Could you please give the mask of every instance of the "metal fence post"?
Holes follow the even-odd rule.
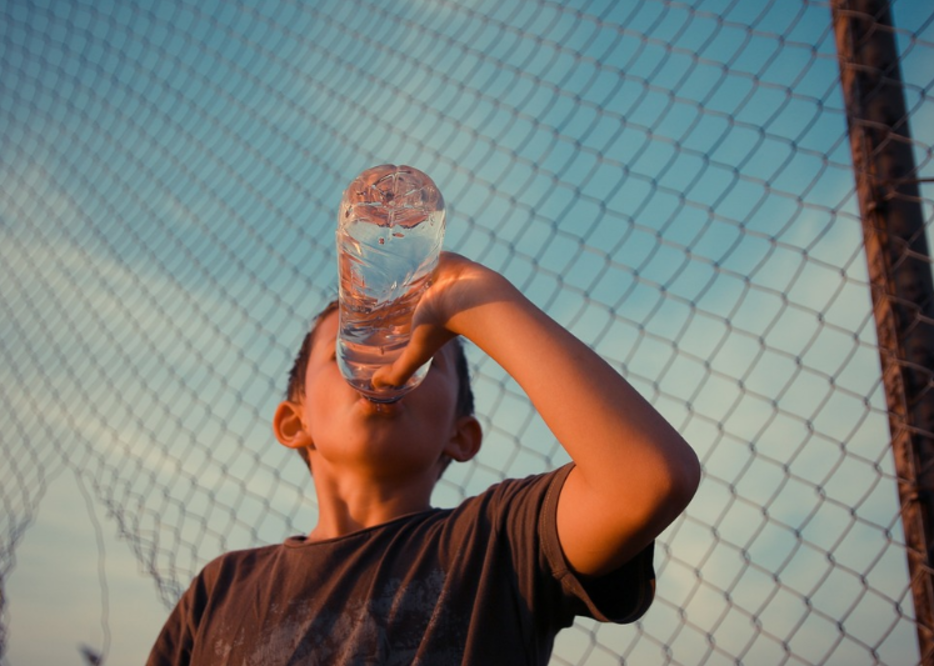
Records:
[[[934,524],[934,317],[934,290],[929,249],[927,244],[898,56],[888,0],[832,0],[832,10],[869,274],[899,493],[922,665],[934,666]]]

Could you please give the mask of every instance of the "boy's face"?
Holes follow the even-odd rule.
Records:
[[[387,478],[403,478],[411,474],[433,473],[443,454],[459,460],[468,459],[476,452],[479,439],[469,454],[465,453],[462,430],[466,420],[472,421],[471,427],[478,427],[473,417],[456,417],[458,381],[453,345],[446,345],[435,355],[430,369],[422,384],[394,404],[378,405],[366,399],[349,385],[340,374],[335,357],[338,316],[334,311],[319,324],[309,358],[305,382],[305,396],[297,407],[315,475],[323,468],[348,469]]]

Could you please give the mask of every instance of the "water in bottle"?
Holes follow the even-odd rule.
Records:
[[[382,165],[362,172],[344,192],[339,211],[337,242],[339,277],[339,328],[337,344],[338,365],[343,376],[354,388],[374,402],[394,402],[419,384],[427,372],[429,364],[424,365],[403,386],[374,388],[371,379],[377,369],[394,361],[409,342],[413,313],[436,268],[444,237],[444,201],[439,191],[427,174],[408,166]]]

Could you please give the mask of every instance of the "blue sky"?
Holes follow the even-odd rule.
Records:
[[[432,175],[448,202],[448,246],[503,272],[544,309],[603,354],[684,433],[704,461],[705,478],[697,500],[661,540],[659,601],[634,629],[578,625],[560,638],[555,663],[616,663],[613,652],[639,663],[781,663],[871,663],[871,649],[887,664],[912,661],[913,633],[874,334],[829,12],[825,2],[762,3],[751,0],[539,3],[410,1],[353,8],[347,3],[130,3],[0,3],[0,235],[1,420],[10,472],[2,472],[4,534],[22,534],[6,583],[9,664],[78,663],[77,643],[101,646],[110,634],[110,663],[141,661],[172,600],[201,565],[223,550],[279,540],[314,525],[314,495],[297,457],[273,443],[268,425],[295,345],[312,314],[335,293],[334,222],[341,191],[360,170],[382,162],[410,163]],[[493,363],[470,350],[487,439],[477,463],[451,469],[438,489],[437,504],[448,505],[504,477],[543,471],[567,460],[516,386]],[[920,176],[931,177],[932,9],[918,0],[894,2]],[[930,238],[930,194],[923,186],[925,220]]]

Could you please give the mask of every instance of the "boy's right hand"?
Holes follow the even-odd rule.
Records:
[[[374,386],[400,386],[420,367],[435,355],[443,345],[458,335],[466,333],[469,328],[468,319],[475,308],[508,296],[508,291],[514,288],[507,280],[497,273],[456,253],[442,252],[431,285],[423,295],[413,317],[410,342],[396,361],[391,365],[379,369],[372,378]]]

